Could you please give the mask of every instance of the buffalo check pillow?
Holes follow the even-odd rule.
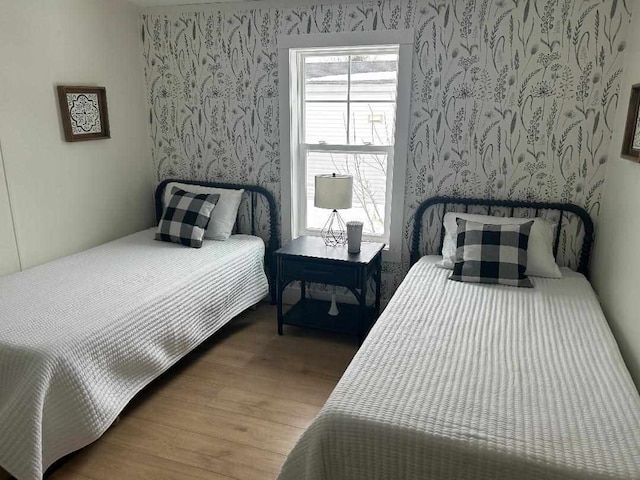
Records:
[[[484,224],[458,219],[456,260],[450,280],[465,282],[497,284],[529,288],[533,286],[530,279],[525,274],[527,263],[527,251],[530,232],[534,221],[521,224]]]
[[[165,209],[156,233],[156,240],[177,243],[195,248],[201,248],[205,232],[213,210],[220,196],[216,194],[200,194],[187,192],[174,186],[172,195]]]

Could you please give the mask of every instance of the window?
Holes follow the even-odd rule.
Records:
[[[299,84],[302,118],[299,134],[301,171],[306,185],[306,208],[302,208],[300,220],[306,231],[320,230],[326,221],[327,211],[314,207],[314,177],[318,174],[334,173],[351,175],[354,181],[352,209],[344,214],[350,220],[359,220],[364,223],[363,234],[388,238],[388,220],[387,171],[392,164],[395,126],[398,57],[397,47],[373,47],[369,49],[347,49],[322,52],[298,51]]]
[[[287,60],[281,99],[287,102],[281,106],[281,130],[286,130],[282,144],[286,153],[282,160],[289,168],[283,168],[283,180],[290,188],[284,188],[283,203],[289,203],[289,209],[283,207],[283,219],[288,223],[284,213],[288,210],[291,226],[284,225],[285,237],[288,229],[292,238],[301,235],[318,235],[330,212],[314,207],[314,179],[317,174],[347,174],[353,176],[353,208],[341,211],[344,220],[361,220],[365,239],[382,241],[398,252],[401,246],[408,109],[411,48],[406,42],[384,42],[386,32],[370,32],[366,34],[309,35],[302,38],[283,37],[286,51],[279,52]],[[366,35],[368,41],[363,43],[361,35]],[[296,40],[303,44],[296,46]]]

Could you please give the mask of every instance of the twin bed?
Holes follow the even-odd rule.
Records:
[[[265,270],[271,264],[265,261],[278,246],[277,221],[273,196],[259,186],[180,182],[246,191],[238,215],[237,229],[251,234],[234,234],[226,241],[205,241],[200,250],[154,240],[155,229],[149,229],[83,252],[13,275],[0,278],[0,458],[0,466],[20,480],[40,479],[47,468],[58,459],[96,440],[111,424],[135,394],[242,311],[256,304],[269,294],[269,284]],[[156,191],[157,215],[162,215],[164,191],[170,180],[161,183]],[[257,235],[266,231],[265,241]]]
[[[586,212],[574,206],[432,198],[418,209],[413,239],[412,268],[322,410],[290,454],[281,472],[280,480],[529,479],[640,479],[640,397],[635,389],[596,298],[586,278],[593,226]],[[223,188],[244,188],[248,194],[238,216],[240,233],[223,242],[207,241],[200,250],[155,241],[153,228],[72,256],[0,280],[0,465],[21,480],[39,479],[52,462],[98,438],[137,392],[243,310],[267,296],[269,259],[279,243],[274,199],[261,187],[203,184]],[[554,246],[557,255],[566,227],[576,225],[564,215],[578,215],[583,223],[583,243],[573,263],[580,274],[564,268],[562,279],[535,278],[533,290],[451,282],[448,272],[436,266],[440,257],[421,254],[422,217],[429,214],[430,228],[440,228],[442,204],[487,205],[491,208],[522,209],[535,216],[555,208],[561,209]],[[158,216],[167,180],[156,191]],[[255,234],[266,231],[266,243]]]
[[[640,400],[592,289],[584,275],[564,267],[561,279],[534,278],[534,289],[453,282],[448,280],[451,272],[437,266],[442,257],[420,253],[423,215],[429,217],[432,229],[440,229],[446,207],[452,205],[503,210],[502,214],[542,215],[559,208],[554,250],[557,255],[565,230],[582,223],[583,245],[572,262],[580,272],[587,273],[593,227],[587,212],[572,205],[435,198],[426,202],[417,210],[413,240],[413,266],[318,416],[301,438],[284,465],[279,480],[415,480],[640,479]]]

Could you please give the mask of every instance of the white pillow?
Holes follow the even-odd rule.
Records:
[[[561,278],[561,273],[553,254],[554,224],[546,219],[535,218],[530,234],[527,252],[527,266],[525,275],[552,278]],[[445,234],[442,251],[443,259],[439,266],[452,270],[455,262],[457,243],[457,218],[478,223],[503,225],[508,224],[521,224],[531,222],[532,218],[498,217],[494,216],[449,212],[445,214],[444,221]]]
[[[236,221],[238,210],[242,199],[243,189],[237,190],[186,184],[176,182],[172,182],[166,185],[164,196],[163,207],[164,209],[170,200],[172,187],[176,186],[187,192],[196,193],[216,194],[220,195],[218,202],[213,210],[205,235],[205,239],[210,239],[223,241],[228,239],[231,234]]]

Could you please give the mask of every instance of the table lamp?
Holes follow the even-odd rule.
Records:
[[[340,209],[348,209],[352,207],[353,176],[347,175],[333,174],[315,175],[315,193],[314,204],[316,208],[331,209],[332,211],[327,221],[321,231],[321,235],[326,245],[331,246],[344,245],[347,241],[346,226],[338,211]]]

